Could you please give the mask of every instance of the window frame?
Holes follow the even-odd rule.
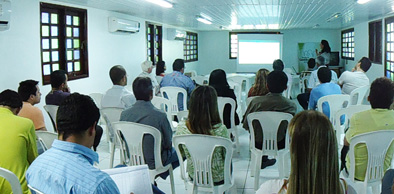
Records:
[[[163,33],[163,29],[162,25],[156,24],[150,22],[146,22],[146,31],[147,55],[147,60],[152,62],[154,66],[155,65],[156,65],[158,61],[162,61],[163,60],[162,53],[162,44],[163,40],[162,39]],[[157,54],[155,54],[155,49],[157,45]],[[156,35],[158,40],[156,42],[155,39]],[[157,34],[156,32],[157,29]]]
[[[45,74],[45,66],[49,64],[49,69],[50,73],[57,69],[66,71],[68,76],[68,80],[74,80],[89,77],[88,49],[87,22],[87,10],[85,9],[59,5],[40,2],[40,46],[41,66],[41,70],[43,85],[50,84],[50,74]],[[71,51],[72,55],[79,53],[79,59],[67,59],[67,51]],[[51,13],[57,13],[57,24],[55,25],[51,23]],[[51,48],[53,38],[58,39],[58,48]],[[48,24],[43,23],[43,13],[48,13]],[[58,61],[52,61],[53,51],[58,52]],[[50,62],[44,61],[44,52],[49,52]],[[52,36],[52,26],[57,26],[57,36]],[[43,36],[43,27],[48,26],[48,36]],[[49,43],[49,48],[45,50],[43,42],[47,38]],[[74,16],[78,16],[78,25],[73,25]],[[71,24],[67,25],[66,16],[71,16]],[[68,26],[71,30],[71,36],[68,37],[66,30]],[[67,39],[71,39],[71,48],[67,48]],[[68,64],[71,63],[73,71],[68,71]],[[79,62],[79,69],[77,72],[73,69],[77,67],[76,62]],[[75,40],[80,40],[76,42],[80,45],[76,48],[74,44]],[[73,34],[75,29],[77,29],[78,37]],[[54,68],[54,64],[58,64],[58,68]]]
[[[354,28],[349,28],[351,29],[348,29],[341,31],[341,58],[343,59],[350,60],[354,60],[355,52],[354,32]],[[345,34],[349,34],[350,32],[350,36],[345,38],[349,38],[352,40],[345,42],[344,39],[345,39],[344,36]],[[351,57],[345,56],[345,53],[350,53],[352,55]],[[345,52],[345,49],[353,49],[353,51]],[[346,44],[346,46],[343,45]]]
[[[371,61],[372,62],[378,64],[382,64],[382,52],[383,54],[382,47],[382,36],[383,32],[382,31],[383,23],[381,19],[375,21],[369,22],[369,58]]]
[[[387,77],[393,81],[394,81],[394,36],[394,16],[386,18],[385,17],[384,35],[385,39],[384,46],[384,76]],[[387,31],[388,25],[389,24],[391,24],[390,29],[391,27],[390,32]],[[390,53],[390,59],[389,61],[388,59],[388,53]],[[388,44],[390,44],[390,49],[388,52]],[[390,33],[390,37],[388,37],[388,33]],[[390,76],[388,76],[388,73],[390,73]],[[391,59],[392,57],[393,59],[392,61]]]
[[[186,37],[184,41],[184,61],[187,62],[191,62],[198,61],[198,33],[190,32],[187,31],[186,33]],[[195,53],[195,57],[193,56]],[[190,57],[189,59],[187,58]]]

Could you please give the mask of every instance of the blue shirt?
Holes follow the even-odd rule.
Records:
[[[188,77],[184,75],[181,72],[177,71],[173,71],[172,73],[164,76],[160,84],[160,87],[164,87],[171,86],[184,88],[187,92],[188,96],[190,96],[191,92],[194,90],[195,86],[194,82]],[[180,111],[183,110],[183,98],[179,96],[178,97],[178,106]]]
[[[310,110],[315,110],[317,106],[317,102],[319,99],[320,98],[324,96],[336,94],[341,94],[341,89],[339,85],[334,83],[323,83],[313,88],[310,94],[309,104],[308,106]],[[330,117],[330,110],[328,105],[325,101],[322,106],[323,112],[329,119]]]
[[[69,194],[101,194],[111,193],[118,194],[119,191],[115,183],[109,175],[92,166],[94,162],[98,162],[98,154],[86,147],[78,144],[59,140],[55,140],[52,145],[52,147],[37,158],[32,164],[27,171],[26,176],[28,184],[44,193]]]

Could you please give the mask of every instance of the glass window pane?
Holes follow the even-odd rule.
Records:
[[[49,49],[49,39],[42,39],[42,48],[45,49]]]
[[[41,15],[42,19],[41,17],[41,22],[44,23],[49,23],[49,13],[47,13],[43,12]]]
[[[72,72],[73,70],[73,63],[72,62],[68,62],[67,65],[67,72]]]
[[[49,62],[50,60],[50,52],[43,52],[43,62]]]
[[[79,40],[78,39],[74,39],[74,48],[79,48],[80,44],[79,45]]]
[[[51,48],[53,49],[57,49],[58,47],[58,39],[52,39],[51,42]]]
[[[52,67],[52,71],[60,70],[59,69],[59,64],[53,64]]]
[[[73,28],[73,33],[74,31],[73,36],[75,37],[79,37],[79,28]]]
[[[71,16],[67,15],[66,18],[66,23],[67,25],[71,25],[72,24],[72,20]]]
[[[67,46],[68,49],[72,48],[72,39],[67,39],[67,44],[66,42]]]
[[[72,60],[73,59],[72,52],[73,51],[67,51],[67,60]]]
[[[51,36],[58,36],[58,27],[56,26],[51,26]]]
[[[52,51],[52,61],[59,61],[59,56],[58,51]]]
[[[49,26],[42,26],[42,36],[49,36]]]
[[[66,30],[66,36],[68,37],[72,37],[72,28],[71,27],[67,27]]]
[[[80,62],[75,62],[74,65],[74,71],[80,71]]]
[[[79,26],[79,17],[78,16],[74,16],[73,19],[73,25],[75,26]]]
[[[79,50],[74,50],[74,60],[79,60],[80,56],[80,54]]]
[[[43,74],[46,75],[50,75],[51,71],[50,69],[50,65],[49,64],[45,64],[47,65],[44,65],[43,70],[44,71]]]
[[[52,13],[51,16],[51,23],[53,24],[57,24],[58,22],[58,14]]]

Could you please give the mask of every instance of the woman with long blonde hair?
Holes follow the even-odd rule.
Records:
[[[267,94],[269,92],[267,86],[267,77],[270,72],[266,69],[262,68],[263,69],[259,69],[256,74],[255,81],[254,85],[251,87],[248,93],[248,97],[257,96],[263,96]]]

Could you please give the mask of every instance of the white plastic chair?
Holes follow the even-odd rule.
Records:
[[[284,91],[283,91],[282,95],[287,98],[290,99],[292,90],[292,84],[288,84],[287,89]]]
[[[21,187],[20,182],[17,176],[12,172],[7,169],[3,168],[0,167],[0,177],[2,177],[7,180],[10,184],[12,189],[13,194],[21,194],[23,193]]]
[[[234,121],[235,113],[235,109],[236,105],[234,100],[232,98],[226,97],[219,97],[217,98],[218,104],[218,109],[220,117],[223,123],[224,123],[224,111],[225,105],[229,105],[231,106],[230,111],[230,123],[231,127],[227,129],[233,135],[235,139],[235,143],[237,152],[239,152],[239,137],[237,129],[237,127],[235,124],[235,119]]]
[[[44,194],[44,193],[35,188],[28,184],[28,188],[29,188],[32,194]]]
[[[349,179],[353,182],[358,194],[367,194],[367,187],[372,187],[373,193],[380,193],[380,184],[385,172],[384,165],[386,154],[390,146],[394,139],[394,130],[381,130],[368,133],[358,135],[352,138],[350,143],[348,155],[350,160]],[[359,144],[365,144],[368,152],[368,162],[364,181],[357,181],[354,176],[355,174],[355,156],[354,154],[355,146]]]
[[[165,112],[167,116],[167,118],[170,124],[173,131],[175,131],[177,126],[177,122],[173,121],[172,106],[171,101],[163,97],[154,96],[151,101],[151,102],[156,108],[161,110]]]
[[[45,151],[51,148],[52,146],[53,141],[58,138],[58,134],[56,133],[51,132],[47,131],[36,131],[36,135],[43,148],[44,152]]]
[[[198,85],[207,85],[208,83],[208,78],[204,76],[195,76],[190,78],[195,81]]]
[[[343,145],[344,137],[345,136],[344,132],[349,126],[349,122],[353,114],[367,110],[371,109],[371,106],[369,105],[350,105],[349,107],[342,109],[338,110],[335,115],[334,120],[334,125],[333,125],[336,132],[336,135],[338,144],[338,148],[340,151]],[[345,121],[342,125],[340,121],[342,115],[345,115]]]
[[[189,111],[180,111],[177,113],[177,117],[179,121],[184,120],[185,120],[189,117],[188,116]]]
[[[364,86],[354,89],[350,94],[351,105],[361,105],[361,104],[367,93],[367,90],[368,92],[370,86],[369,85],[365,85],[367,86]]]
[[[103,95],[102,93],[92,93],[88,95],[93,99],[93,100],[98,108],[101,108],[101,103]],[[104,120],[102,116],[101,116],[99,120],[99,124],[102,125],[100,124],[104,124],[103,121]]]
[[[329,118],[332,124],[335,125],[334,117],[336,112],[341,109],[346,108],[349,106],[350,106],[350,96],[348,95],[340,94],[336,94],[334,95],[330,95],[324,96],[318,99],[317,106],[317,111],[322,112],[323,114],[323,110],[322,106],[325,101],[326,103],[327,101],[330,112],[330,118]]]
[[[155,169],[149,169],[151,182],[154,183],[156,175],[169,171],[170,177],[171,189],[173,194],[175,194],[175,189],[174,182],[172,165],[170,164],[163,166],[161,156],[161,148],[162,136],[159,130],[155,128],[150,126],[132,122],[119,121],[112,124],[117,133],[118,138],[121,139],[121,147],[122,153],[127,153],[128,157],[125,156],[123,162],[130,166],[141,165],[146,164],[143,153],[143,139],[144,135],[152,135],[154,140],[154,151]],[[128,161],[125,159],[128,158]],[[121,138],[123,134],[123,138]]]
[[[54,128],[54,131],[57,132],[56,123],[56,119],[57,111],[59,106],[55,105],[44,105],[44,108],[48,114],[50,118]]]
[[[120,120],[120,117],[123,110],[122,108],[117,108],[113,107],[115,108],[104,108],[100,109],[101,114],[103,117],[106,123],[107,140],[109,141],[110,155],[110,163],[109,168],[113,168],[113,164],[115,152],[116,147],[119,147],[119,141],[116,135],[116,133],[114,129],[112,124]],[[122,153],[121,155],[121,160],[122,158]]]
[[[185,183],[185,187],[190,186],[193,188],[189,189],[189,193],[198,193],[199,190],[212,192],[215,194],[223,193],[228,190],[234,189],[234,178],[231,172],[231,162],[233,153],[232,144],[230,140],[225,138],[206,135],[195,134],[191,135],[184,135],[174,136],[173,139],[174,146],[178,156],[180,165],[181,176]],[[221,147],[225,149],[224,178],[224,184],[215,186],[214,185],[211,166],[212,166],[212,159],[214,151],[216,147]],[[192,162],[194,167],[194,176],[192,181],[186,174],[186,169],[182,154],[180,150],[180,146],[187,149],[190,154]]]
[[[262,156],[266,155],[275,157],[278,156],[278,162],[279,178],[284,178],[289,176],[290,169],[287,164],[289,163],[284,159],[289,152],[289,139],[288,130],[286,130],[285,143],[285,148],[281,150],[278,150],[277,143],[277,135],[279,127],[282,121],[287,121],[287,125],[294,116],[288,113],[269,111],[262,111],[248,114],[247,119],[251,137],[250,136],[251,158],[251,165],[252,171],[251,175],[255,177],[254,184],[254,189],[257,190],[259,186],[260,169],[262,161]],[[254,120],[257,120],[262,128],[263,139],[262,144],[262,148],[261,150],[255,147],[255,130],[252,124]]]
[[[163,96],[167,96],[167,97],[170,101],[172,106],[172,110],[171,108],[172,115],[176,115],[179,110],[178,107],[178,95],[179,93],[183,94],[183,110],[187,110],[187,93],[185,89],[179,87],[175,87],[169,86],[167,87],[161,87],[160,90]]]
[[[303,93],[304,93],[306,92],[306,88],[308,88],[308,81],[310,77],[310,74],[306,74],[300,78],[300,82],[299,84],[300,88],[300,92]]]
[[[235,111],[239,114],[237,115],[243,115],[246,109],[246,103],[243,102],[242,97],[242,89],[240,84],[231,80],[228,80],[228,85],[229,83],[230,88],[234,90],[234,94],[235,94],[238,106],[238,109]],[[241,118],[240,119],[241,121]]]

